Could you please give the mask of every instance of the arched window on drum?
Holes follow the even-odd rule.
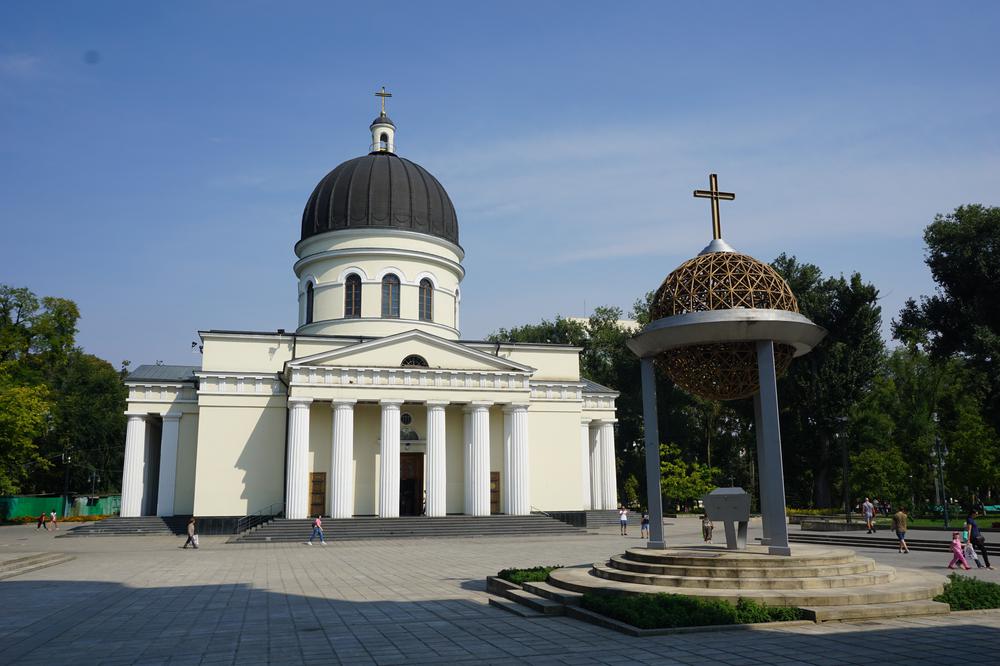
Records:
[[[305,294],[305,324],[309,324],[313,322],[314,318],[314,286],[312,281],[308,281]]]
[[[423,321],[432,321],[433,317],[433,284],[429,279],[425,278],[419,282],[419,319]]]
[[[382,318],[399,318],[400,314],[400,280],[395,274],[387,274],[382,280]]]
[[[361,318],[361,278],[356,274],[350,274],[345,281],[345,290],[344,313],[345,318]]]

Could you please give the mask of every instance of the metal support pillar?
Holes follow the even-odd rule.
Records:
[[[762,439],[766,465],[759,469],[762,520],[767,527],[769,555],[790,555],[785,512],[785,498],[781,450],[779,416],[773,342],[769,340],[756,342],[758,372],[760,385],[759,396],[760,413],[757,425]]]
[[[650,533],[646,548],[663,550],[666,546],[663,534],[663,517],[660,479],[661,475],[660,463],[657,404],[654,363],[653,358],[645,357],[640,359],[643,402],[644,434],[648,512],[650,523]]]
[[[761,481],[764,472],[767,468],[767,450],[763,435],[760,392],[753,395],[754,417],[754,430],[756,439],[758,478],[758,508],[761,512],[762,520],[762,534],[761,545],[770,545],[770,525],[764,512],[763,488]]]

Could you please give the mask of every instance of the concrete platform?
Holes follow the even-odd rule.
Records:
[[[550,574],[548,582],[553,587],[577,593],[644,594],[664,592],[703,596],[735,602],[743,598],[774,606],[792,606],[804,609],[815,620],[911,616],[949,612],[947,605],[934,602],[933,597],[940,594],[946,581],[945,576],[878,564],[869,558],[857,557],[852,550],[814,546],[796,545],[790,557],[768,555],[763,547],[752,546],[743,552],[728,551],[721,547],[699,545],[661,550],[633,549],[592,566],[558,569]]]

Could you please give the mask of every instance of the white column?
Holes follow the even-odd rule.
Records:
[[[354,406],[357,400],[349,399],[338,399],[332,401],[333,417],[331,452],[330,493],[330,514],[332,518],[351,518],[354,514],[353,438],[354,432]]]
[[[490,516],[490,490],[489,486],[490,468],[490,442],[489,411],[491,402],[472,402],[471,425],[472,432],[471,463],[471,513],[475,516]]]
[[[142,504],[144,488],[145,444],[147,426],[145,413],[127,413],[127,426],[123,468],[122,489],[120,512],[120,517],[140,517],[142,510]]]
[[[590,419],[586,417],[581,417],[581,431],[580,440],[581,472],[582,506],[583,510],[588,510],[593,508],[591,490],[591,469],[590,440],[589,429]]]
[[[505,490],[503,512],[510,515],[530,515],[530,483],[528,457],[528,404],[512,404],[504,408],[504,472],[502,483]]]
[[[604,509],[602,485],[603,481],[603,458],[601,446],[599,425],[597,421],[591,421],[588,426],[590,471],[590,483],[592,503],[592,508],[596,510]]]
[[[616,509],[618,505],[614,435],[614,421],[608,420],[601,420],[599,428],[600,442],[602,458],[602,504],[605,509]]]
[[[400,407],[403,401],[397,400],[381,400],[381,425],[380,472],[378,515],[384,518],[399,517],[400,465]]]
[[[310,410],[312,398],[302,397],[289,397],[288,402],[289,416],[287,452],[285,517],[292,519],[303,519],[309,516],[309,484],[308,461]]]
[[[427,479],[427,496],[426,515],[430,517],[442,517],[446,515],[446,488],[445,409],[448,402],[444,401],[427,401],[427,457],[426,461]]]
[[[182,414],[176,413],[162,414],[162,419],[157,507],[157,516],[174,516],[174,508],[179,432],[179,422]]]
[[[463,507],[464,514],[472,516],[473,496],[472,490],[473,484],[473,439],[472,416],[473,406],[469,404],[463,407],[463,466],[464,470],[463,485],[464,494]]]

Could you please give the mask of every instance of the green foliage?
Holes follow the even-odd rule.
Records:
[[[1000,585],[968,576],[962,576],[952,573],[949,577],[949,581],[944,587],[943,593],[935,597],[934,601],[948,603],[952,611],[965,610],[992,609],[1000,608]]]
[[[624,502],[627,507],[636,507],[643,504],[639,498],[639,484],[638,480],[634,474],[628,474],[622,492]]]
[[[561,565],[552,565],[550,566],[538,566],[530,568],[510,568],[499,571],[497,577],[519,585],[528,582],[545,582],[550,572],[561,567]]]
[[[48,297],[40,299],[27,289],[0,285],[0,492],[60,492],[67,477],[72,490],[91,490],[91,475],[101,475],[103,490],[113,490],[120,479],[125,423],[126,392],[119,373],[108,363],[84,352],[75,346],[76,325],[79,315],[78,307],[70,300]]]
[[[871,388],[884,360],[884,344],[880,336],[881,311],[878,305],[878,290],[855,273],[848,277],[824,277],[816,265],[798,263],[795,258],[782,254],[772,264],[788,282],[797,297],[801,313],[828,330],[827,336],[812,352],[795,360],[787,374],[779,382],[779,394],[785,474],[788,496],[799,504],[808,499],[813,506],[831,506],[835,504],[833,492],[835,476],[832,472],[839,468],[841,459],[837,438],[845,427],[840,419],[845,418]]]
[[[741,624],[795,620],[802,619],[803,615],[798,608],[771,607],[741,598],[735,606],[724,600],[663,593],[636,595],[613,595],[594,593],[584,593],[580,604],[587,609],[640,628],[648,629]]]
[[[686,462],[683,458],[679,447],[674,444],[661,444],[660,449],[661,471],[661,486],[664,495],[678,503],[687,503],[699,499],[716,487],[715,479],[720,475],[719,470],[697,462]]]
[[[46,419],[51,409],[46,386],[12,386],[0,373],[0,495],[8,495],[20,492],[22,485],[32,470],[46,467],[48,463],[39,453],[35,440],[44,433]]]
[[[1000,352],[1000,255],[1000,207],[969,205],[959,207],[952,214],[936,216],[923,234],[927,248],[926,262],[938,287],[934,295],[909,300],[893,325],[894,336],[911,347],[919,346],[929,350],[937,359],[964,358],[977,374],[985,389],[984,412],[994,429],[1000,429],[1000,377],[996,365]]]

